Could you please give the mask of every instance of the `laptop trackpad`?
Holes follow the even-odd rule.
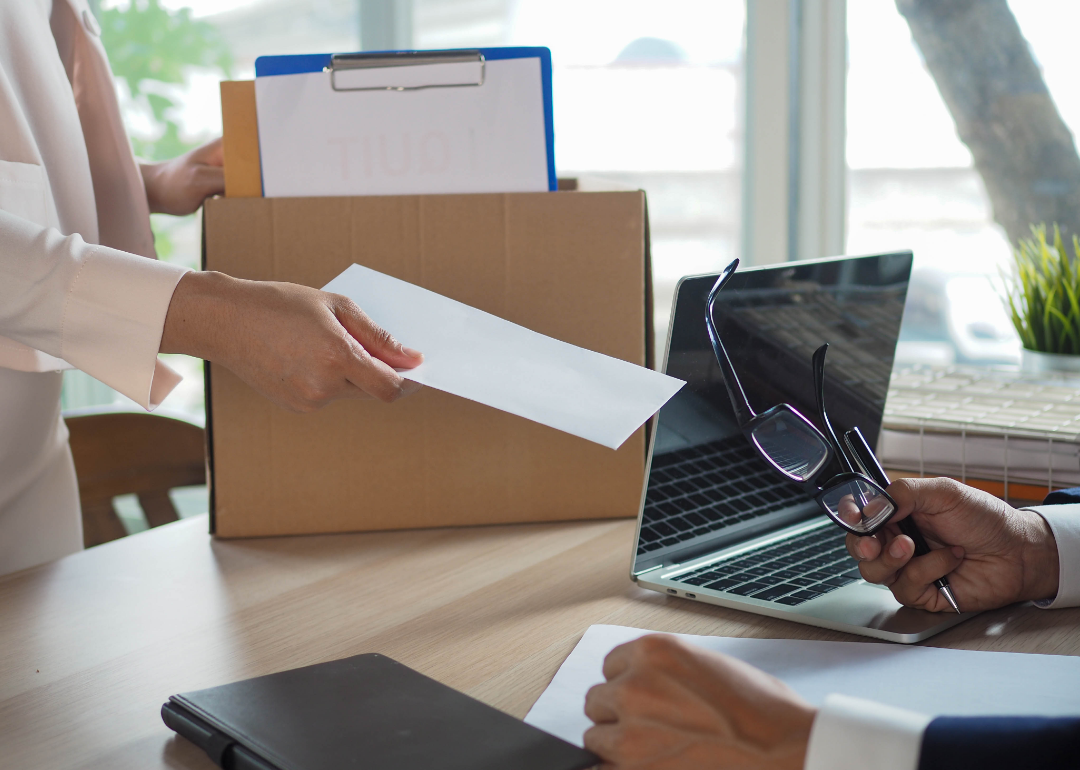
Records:
[[[856,583],[829,593],[799,607],[799,614],[900,634],[916,634],[947,622],[955,622],[959,616],[946,613],[936,613],[902,606],[886,588],[865,583]],[[966,613],[963,617],[969,617],[976,613]]]

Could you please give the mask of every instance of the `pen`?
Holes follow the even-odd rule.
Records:
[[[844,435],[845,442],[861,463],[869,476],[885,488],[891,483],[886,473],[859,428],[855,427]],[[898,528],[914,542],[916,557],[930,553],[930,549],[916,524],[910,516],[897,523]],[[947,577],[944,576],[935,581],[935,585],[951,606],[957,613],[961,612],[951,590]]]

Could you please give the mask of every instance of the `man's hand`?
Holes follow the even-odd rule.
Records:
[[[206,198],[224,192],[224,179],[222,142],[220,138],[169,161],[153,164],[142,164],[140,168],[146,189],[147,199],[151,212],[182,216],[194,213]]]
[[[336,399],[373,397],[389,402],[420,388],[418,384],[405,380],[395,368],[411,369],[422,362],[422,354],[402,346],[389,333],[375,324],[349,298],[289,283],[243,281],[215,272],[186,273],[175,289],[166,319],[159,352],[189,354],[223,365],[275,403],[292,411],[310,412]]]
[[[900,479],[887,489],[898,505],[898,511],[882,531],[871,537],[847,536],[847,550],[860,564],[860,572],[866,581],[887,585],[901,604],[933,611],[953,611],[932,582],[946,574],[961,611],[987,610],[1020,601],[1053,598],[1058,589],[1058,554],[1054,537],[1045,520],[1034,512],[1017,510],[989,494],[946,478],[928,479]],[[912,515],[933,551],[914,559],[914,541],[899,532],[896,522]]]
[[[608,682],[593,687],[586,696],[585,714],[596,723],[585,735],[585,747],[602,757],[605,770],[681,770],[685,768],[736,768],[766,770],[802,770],[815,710],[781,681],[739,660],[687,645],[671,635],[649,635],[614,649],[605,659],[603,672]]]

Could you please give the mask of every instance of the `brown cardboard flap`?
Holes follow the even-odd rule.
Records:
[[[644,470],[644,429],[615,451],[496,410],[430,389],[391,405],[370,401],[338,402],[314,414],[297,415],[275,407],[226,370],[214,366],[209,395],[216,533],[225,537],[629,516],[638,513]],[[288,281],[320,287],[355,261],[557,338],[638,364],[645,364],[644,195],[639,192],[276,199],[216,199],[206,203],[206,267],[243,278]]]
[[[262,197],[260,154],[254,81],[222,81],[220,87],[222,108],[225,197]]]

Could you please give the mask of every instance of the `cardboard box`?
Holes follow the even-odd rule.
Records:
[[[212,528],[219,536],[234,537],[635,516],[641,499],[646,445],[643,427],[616,452],[497,410],[427,388],[395,404],[354,400],[338,402],[314,414],[292,414],[272,405],[224,368],[207,365]],[[647,219],[644,194],[638,191],[288,199],[222,198],[207,201],[204,218],[204,267],[248,279],[290,281],[319,288],[354,261],[422,286],[556,338],[645,366],[651,330]]]

